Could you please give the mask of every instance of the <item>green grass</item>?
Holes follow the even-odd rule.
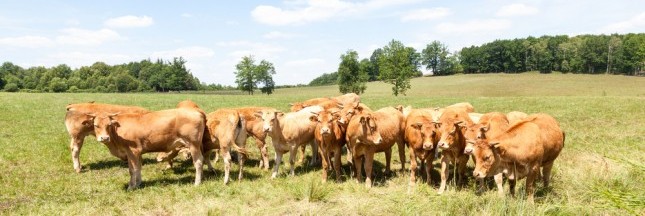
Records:
[[[295,177],[286,176],[288,166],[282,165],[279,179],[270,180],[270,173],[257,168],[259,153],[253,144],[249,144],[251,161],[247,163],[244,180],[223,185],[222,162],[216,163],[216,174],[206,172],[204,184],[196,187],[192,185],[194,171],[190,162],[180,160],[172,170],[163,170],[163,165],[153,161],[154,154],[144,155],[143,188],[130,192],[125,190],[129,177],[126,165],[111,155],[103,145],[88,137],[81,152],[82,174],[74,173],[68,147],[69,139],[63,123],[65,104],[90,101],[141,106],[154,110],[172,108],[181,100],[192,99],[209,112],[221,107],[270,106],[287,111],[288,103],[314,97],[338,95],[336,86],[279,89],[272,95],[148,94],[58,94],[0,93],[0,214],[15,215],[126,215],[208,214],[265,215],[304,214],[431,215],[604,215],[645,214],[645,78],[621,76],[524,73],[519,75],[500,74],[415,78],[407,96],[391,97],[390,85],[371,82],[361,100],[373,108],[402,104],[417,107],[436,107],[464,101],[472,103],[478,112],[500,111],[505,112],[516,110],[529,113],[544,112],[557,118],[567,135],[564,149],[554,166],[552,187],[547,189],[538,184],[536,204],[524,202],[524,180],[518,186],[520,198],[498,198],[490,179],[491,189],[480,196],[476,195],[472,178],[467,188],[456,188],[451,184],[443,196],[436,193],[437,185],[430,187],[419,181],[414,189],[408,187],[409,171],[399,172],[387,177],[383,175],[384,155],[377,155],[375,187],[368,189],[351,179],[338,183],[332,181],[320,183],[321,168],[298,167]],[[398,156],[393,156],[393,170],[401,168]],[[435,161],[434,183],[438,182],[438,161]],[[237,166],[233,165],[233,176],[237,175]],[[344,169],[348,169],[343,156]]]

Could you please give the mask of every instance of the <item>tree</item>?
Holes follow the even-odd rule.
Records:
[[[358,60],[358,53],[353,50],[349,50],[344,54],[342,54],[340,58],[341,60],[338,70],[338,83],[340,92],[344,94],[352,92],[358,94],[360,94],[364,92],[366,88],[365,82],[368,80],[367,67],[361,70],[361,66]]]
[[[320,76],[312,80],[309,84],[309,86],[317,86],[330,85],[334,85],[338,83],[338,73],[336,72],[332,72],[334,73],[324,73]]]
[[[378,63],[378,58],[382,55],[383,51],[381,48],[377,48],[377,49],[373,51],[372,55],[371,55],[369,60],[371,65],[370,70],[369,68],[368,74],[369,78],[368,81],[375,81],[379,79],[379,75],[380,73]]]
[[[252,95],[254,90],[258,87],[258,83],[262,83],[263,87],[260,89],[262,93],[272,94],[275,88],[275,83],[271,77],[276,73],[273,64],[265,60],[260,61],[260,64],[256,65],[255,60],[253,56],[244,56],[240,62],[236,66],[236,84],[238,85],[238,89],[248,92],[248,94]]]
[[[431,70],[434,75],[447,75],[449,74],[447,70],[453,66],[449,65],[448,58],[449,51],[446,45],[440,42],[435,40],[429,44],[423,49],[421,54],[422,64],[426,65],[426,69]]]
[[[394,85],[392,89],[394,95],[403,94],[411,87],[410,82],[411,78],[420,73],[418,69],[419,65],[419,55],[413,47],[405,47],[400,41],[392,40],[389,44],[384,47],[382,56],[378,59],[378,63],[380,72],[380,79],[387,83]]]

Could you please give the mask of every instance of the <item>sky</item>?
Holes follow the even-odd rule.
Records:
[[[170,59],[181,56],[186,59],[188,69],[203,82],[235,85],[235,66],[243,56],[253,55],[258,62],[263,59],[273,63],[277,73],[274,78],[277,85],[294,84],[306,84],[319,75],[336,71],[340,62],[340,55],[351,49],[357,51],[360,58],[369,58],[374,49],[385,46],[393,38],[420,51],[430,42],[437,40],[447,45],[452,52],[467,46],[478,45],[498,39],[524,38],[530,36],[629,33],[645,33],[645,0],[536,0],[516,1],[494,0],[469,1],[425,0],[294,0],[272,1],[152,1],[138,0],[82,1],[78,0],[62,1],[0,0],[0,62],[9,61],[22,67],[68,65],[73,68],[90,65],[98,61],[113,65],[148,59]]]

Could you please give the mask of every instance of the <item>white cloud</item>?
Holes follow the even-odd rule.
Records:
[[[21,37],[12,37],[0,38],[0,45],[5,46],[23,47],[26,48],[38,48],[52,46],[54,42],[50,39],[45,37],[37,36],[23,36]]]
[[[263,35],[264,38],[269,39],[290,39],[296,37],[296,35],[294,34],[286,33],[277,31],[273,31]]]
[[[206,58],[211,57],[215,54],[213,50],[209,48],[196,46],[190,47],[184,47],[173,50],[160,51],[151,53],[151,57],[154,58],[171,59],[175,57],[182,57],[185,59],[202,58]]]
[[[185,13],[181,14],[181,17],[187,18],[191,18],[195,16],[194,15],[189,13]]]
[[[538,14],[539,10],[538,8],[525,5],[523,4],[517,3],[515,4],[505,5],[497,11],[496,15],[500,17],[525,16]]]
[[[302,1],[288,3],[289,9],[284,9],[277,7],[265,5],[258,5],[251,13],[252,17],[258,22],[270,25],[300,25],[312,22],[323,21],[331,18],[351,15],[396,5],[407,4],[414,2],[418,0],[403,0],[399,1],[383,0],[374,0],[358,3],[348,1],[336,0],[308,0],[305,5]]]
[[[449,8],[438,7],[440,8],[434,8],[418,9],[410,11],[406,13],[401,17],[401,21],[405,22],[410,21],[420,21],[433,20],[448,16],[452,13]]]
[[[605,33],[609,34],[614,33],[621,33],[638,32],[642,32],[645,27],[645,12],[638,14],[627,20],[613,23],[605,26],[598,31],[601,33]]]
[[[128,16],[123,16],[119,17],[111,18],[105,21],[104,24],[109,27],[116,28],[129,28],[146,27],[152,25],[154,22],[152,18],[147,16],[143,16],[139,17],[131,15],[126,15]]]
[[[112,30],[108,29],[102,29],[94,31],[90,30],[75,28],[68,28],[60,31],[64,34],[57,37],[56,41],[62,44],[81,45],[99,45],[103,43],[111,41],[124,40],[125,38],[121,36],[116,32]]]
[[[473,20],[461,23],[451,23],[453,22],[441,23],[434,28],[440,33],[465,33],[482,32],[486,32],[497,31],[507,29],[511,27],[511,22],[507,20],[499,19],[488,19],[484,20]]]

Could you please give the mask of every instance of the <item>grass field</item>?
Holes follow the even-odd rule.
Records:
[[[140,106],[155,110],[171,108],[183,99],[192,99],[208,112],[224,107],[269,106],[288,111],[288,103],[315,97],[338,95],[337,86],[279,89],[272,95],[236,96],[199,94],[60,94],[0,93],[0,214],[7,215],[206,215],[283,215],[287,214],[300,215],[472,215],[645,215],[645,77],[527,73],[518,75],[499,74],[417,78],[406,96],[391,97],[390,85],[371,82],[361,100],[374,109],[401,104],[417,107],[437,107],[468,100],[479,113],[494,111],[506,112],[516,110],[528,113],[545,112],[557,118],[567,135],[564,149],[554,166],[551,188],[543,188],[539,182],[535,204],[526,203],[524,197],[524,180],[518,184],[519,198],[499,198],[490,179],[491,190],[476,196],[472,179],[466,188],[456,188],[450,184],[447,192],[442,195],[436,193],[438,185],[430,186],[418,181],[415,188],[408,188],[409,171],[397,172],[390,176],[383,176],[384,155],[377,155],[375,174],[375,187],[369,189],[349,178],[339,183],[332,181],[322,184],[320,167],[299,166],[294,177],[288,176],[284,164],[279,179],[269,180],[270,172],[257,169],[259,153],[254,144],[249,144],[250,159],[245,170],[245,179],[222,185],[223,170],[221,161],[215,165],[217,173],[205,172],[205,182],[199,186],[193,186],[194,172],[191,162],[180,160],[173,169],[164,171],[163,164],[155,163],[153,154],[146,155],[142,173],[143,188],[130,192],[125,190],[129,177],[126,164],[111,155],[103,145],[88,137],[81,152],[82,174],[74,173],[69,148],[69,139],[63,123],[66,104],[91,101]],[[393,168],[396,172],[400,167],[399,156],[393,156]],[[438,163],[436,159],[433,183],[439,183]],[[237,174],[237,165],[233,165],[233,175]],[[343,156],[344,169],[349,169]],[[471,161],[467,175],[472,173]]]

